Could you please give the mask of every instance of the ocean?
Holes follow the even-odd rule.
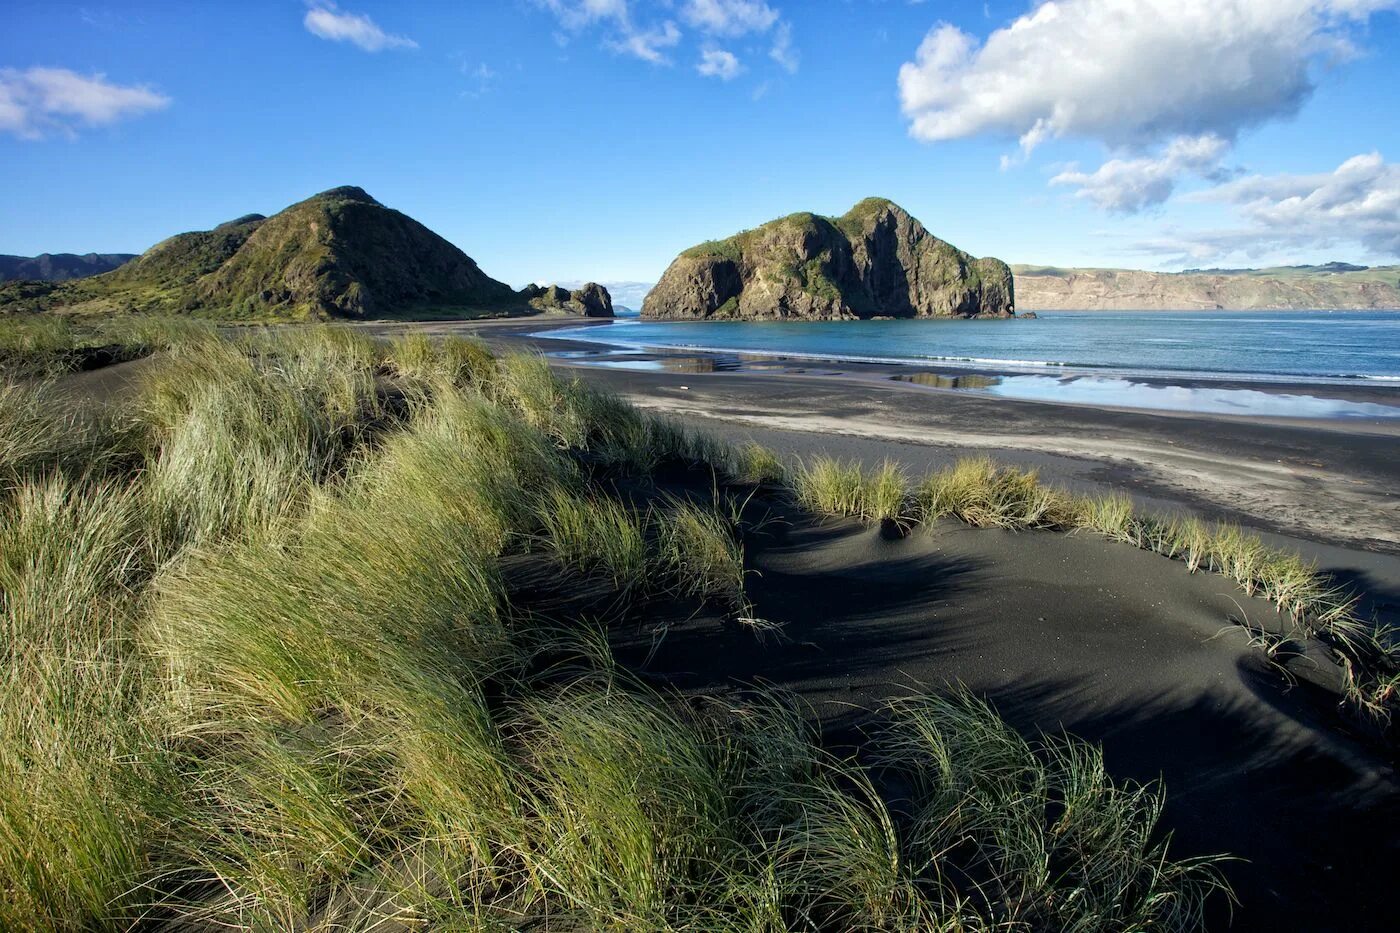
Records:
[[[1396,405],[1400,405],[1400,311],[1158,312],[1046,311],[1035,320],[916,320],[815,322],[645,322],[634,319],[546,332],[539,335],[595,343],[630,351],[658,350],[783,356],[789,359],[866,362],[1001,374],[1003,378],[974,390],[1008,397],[1141,407],[1303,417],[1397,417],[1400,409],[1386,404],[1343,403],[1304,394],[1282,395],[1240,389],[1201,387],[1198,382],[1276,382],[1397,388]],[[1177,379],[1193,385],[1181,390],[1169,384]]]

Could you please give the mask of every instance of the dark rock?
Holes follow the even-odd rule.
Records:
[[[606,288],[596,283],[590,282],[571,292],[557,285],[541,286],[533,284],[527,286],[519,293],[531,307],[541,311],[561,311],[596,318],[612,318],[614,313],[610,295]]]
[[[1014,314],[1014,291],[1010,267],[995,258],[976,259],[928,233],[918,221],[887,199],[866,199],[837,219],[800,212],[724,240],[707,243],[685,251],[673,262],[644,303],[641,316],[652,319],[850,319],[972,316],[1009,317]]]
[[[594,318],[611,318],[615,316],[610,295],[606,288],[594,282],[590,282],[570,294],[571,301],[581,307],[584,316]]]

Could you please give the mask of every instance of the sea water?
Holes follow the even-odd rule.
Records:
[[[610,324],[551,331],[540,334],[631,350],[677,350],[780,356],[796,360],[866,362],[1006,374],[1003,380],[976,390],[1009,397],[1155,408],[1302,417],[1400,417],[1400,311],[1178,312],[1046,311],[1037,320],[901,320],[820,322],[659,322],[620,320]],[[1397,387],[1395,405],[1319,400],[1300,393],[1285,395],[1196,385],[1202,380]],[[1185,383],[1176,391],[1161,391],[1175,381]]]

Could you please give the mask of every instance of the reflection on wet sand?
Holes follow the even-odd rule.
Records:
[[[1075,403],[1109,407],[1267,417],[1335,419],[1400,419],[1400,407],[1369,402],[1233,387],[1191,386],[1146,383],[1118,377],[1057,377],[1030,375],[987,376],[974,374],[949,376],[930,373],[892,375],[892,380],[910,382],[935,388],[973,390],[1000,397],[1019,400]]]
[[[665,355],[652,355],[635,350],[604,351],[573,350],[550,353],[548,357],[605,368],[638,371],[695,374],[742,372],[765,372],[810,373],[814,371],[805,365],[794,365],[783,360],[765,356],[745,354]]]
[[[897,375],[892,377],[895,381],[909,382],[936,388],[951,389],[984,389],[997,385],[1000,381],[1000,377],[977,374],[946,375],[922,372],[918,373]]]

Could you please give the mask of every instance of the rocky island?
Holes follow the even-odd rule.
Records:
[[[207,230],[177,234],[153,246],[142,255],[105,274],[67,281],[15,281],[0,286],[0,313],[38,311],[182,313],[236,320],[288,319],[292,320],[495,316],[560,311],[591,317],[612,317],[612,305],[606,289],[592,283],[572,292],[532,285],[519,292],[486,274],[469,255],[413,218],[380,203],[360,188],[342,185],[292,205],[270,217],[254,212]]]
[[[919,221],[887,198],[864,199],[839,218],[806,213],[793,214],[722,240],[708,242],[684,251],[671,264],[644,303],[641,317],[654,320],[779,319],[816,320],[957,317],[1015,317],[1012,272],[1005,262],[992,258],[977,259],[929,233]]]

